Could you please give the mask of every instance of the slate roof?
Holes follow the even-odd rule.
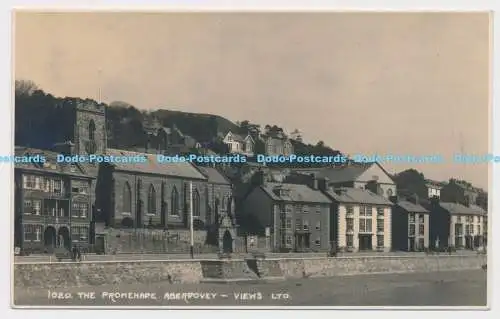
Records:
[[[485,211],[481,208],[475,205],[470,205],[470,207],[465,206],[458,203],[441,202],[440,205],[443,209],[447,210],[450,214],[455,215],[486,215],[486,211]]]
[[[271,198],[276,201],[289,201],[298,202],[321,203],[331,203],[331,200],[320,191],[319,190],[315,190],[305,185],[294,184],[280,183],[266,183],[259,187]],[[289,196],[279,196],[273,191],[277,187],[282,187],[291,191]]]
[[[364,204],[379,205],[383,205],[392,206],[392,202],[381,196],[367,190],[356,188],[342,188],[342,194],[338,194],[332,189],[327,191],[327,194],[332,197],[336,201],[341,203]]]
[[[210,183],[217,184],[231,185],[231,184],[217,169],[210,167],[198,167],[199,170],[208,178],[208,182]]]
[[[136,172],[177,177],[182,177],[192,179],[208,180],[193,164],[187,162],[169,163],[159,163],[157,160],[157,155],[124,150],[112,149],[107,148],[106,155],[119,156],[145,156],[148,160],[143,163],[113,163],[116,170],[132,172]]]
[[[337,183],[354,181],[366,171],[372,164],[368,165],[350,165],[339,168],[328,168],[317,171],[316,176],[321,178],[325,177],[329,179],[329,182],[333,183]]]
[[[43,163],[15,163],[14,167],[18,169],[23,169],[33,171],[37,171],[41,173],[52,173],[63,174],[81,177],[90,178],[87,174],[86,170],[81,164],[77,163],[72,164],[70,163],[57,163],[57,157],[60,153],[48,150],[42,150],[33,148],[23,147],[16,146],[14,152],[15,156],[26,156],[43,155],[46,160],[45,164]],[[76,168],[72,173],[71,169],[72,165]]]
[[[402,208],[408,212],[421,213],[429,213],[429,211],[425,208],[422,206],[418,204],[416,204],[406,200],[401,200],[397,202],[397,205]]]

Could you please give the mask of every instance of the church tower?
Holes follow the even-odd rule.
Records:
[[[107,144],[106,125],[105,106],[94,101],[87,100],[77,102],[76,109],[76,116],[74,128],[74,152],[79,155],[102,154],[106,153]]]

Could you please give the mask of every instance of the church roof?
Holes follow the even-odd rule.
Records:
[[[134,163],[113,163],[116,170],[142,173],[186,178],[193,179],[208,180],[193,164],[187,162],[167,163],[161,163],[157,161],[157,155],[116,149],[110,149],[108,148],[106,153],[109,155],[118,157],[123,156],[131,157],[136,156],[142,156],[146,157],[146,162]]]

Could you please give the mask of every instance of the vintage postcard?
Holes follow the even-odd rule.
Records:
[[[489,148],[491,14],[487,12],[62,12],[16,10],[13,14],[15,149],[1,159],[14,165],[12,227],[13,307],[129,307],[176,308],[237,306],[254,309],[265,307],[451,307],[487,309],[488,215],[488,168],[500,160]]]

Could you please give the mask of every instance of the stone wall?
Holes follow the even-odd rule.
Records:
[[[122,283],[197,283],[207,279],[238,279],[245,280],[272,277],[298,278],[341,276],[384,273],[403,273],[479,269],[486,263],[486,255],[460,255],[442,256],[435,255],[431,256],[413,256],[397,257],[391,256],[369,257],[310,258],[294,259],[266,259],[262,260],[248,259],[231,260],[141,261],[116,262],[118,261],[70,263],[46,263],[14,264],[14,279],[15,287],[46,288],[82,287],[87,286],[114,285]]]

